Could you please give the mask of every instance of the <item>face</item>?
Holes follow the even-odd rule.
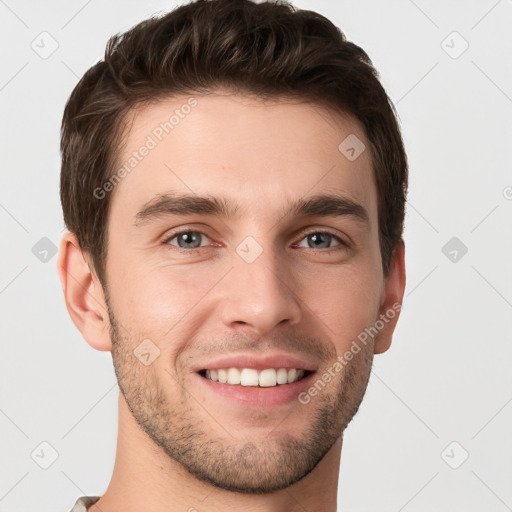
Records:
[[[136,111],[119,158],[119,168],[127,164],[112,194],[108,225],[108,252],[106,270],[114,364],[121,391],[137,423],[166,454],[199,479],[230,491],[265,493],[288,487],[311,472],[342,434],[359,407],[367,385],[374,349],[374,339],[368,339],[350,359],[344,356],[359,336],[378,319],[384,284],[378,238],[377,198],[368,149],[350,161],[337,147],[351,133],[369,147],[361,126],[354,119],[337,117],[316,105],[289,101],[266,103],[251,97],[218,92],[210,96],[176,97]]]

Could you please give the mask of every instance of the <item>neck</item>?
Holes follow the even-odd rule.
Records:
[[[301,480],[288,488],[269,494],[249,494],[230,492],[201,481],[191,475],[179,464],[168,456],[138,425],[131,414],[121,393],[119,399],[119,424],[115,466],[109,486],[97,503],[89,507],[89,512],[114,512],[120,510],[127,512],[139,512],[144,509],[154,512],[199,512],[206,509],[210,512],[230,511],[275,512],[285,510],[289,512],[309,511],[336,512],[337,492],[342,442],[342,435],[311,473]]]

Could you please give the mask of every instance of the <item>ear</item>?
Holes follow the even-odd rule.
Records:
[[[379,319],[384,325],[375,338],[374,353],[379,354],[388,350],[391,344],[392,338],[400,313],[406,283],[405,260],[405,245],[402,238],[394,251],[390,266],[389,273],[385,281],[381,297],[379,312]]]
[[[90,346],[101,351],[110,351],[112,347],[110,335],[110,325],[105,298],[101,284],[95,272],[91,272],[90,266],[85,258],[75,235],[67,230],[61,240],[57,265],[60,279],[65,299],[66,306],[72,320]]]

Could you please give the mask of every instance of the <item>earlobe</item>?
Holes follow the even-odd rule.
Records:
[[[89,345],[98,350],[108,351],[112,350],[108,312],[102,287],[95,273],[91,272],[90,265],[86,260],[76,237],[73,233],[66,231],[61,240],[57,265],[67,309],[73,322]]]
[[[388,350],[391,344],[392,338],[399,316],[406,284],[405,257],[405,245],[403,239],[401,239],[395,250],[391,261],[389,273],[385,281],[380,303],[378,325],[382,327],[376,337],[374,348],[374,354],[379,354]]]

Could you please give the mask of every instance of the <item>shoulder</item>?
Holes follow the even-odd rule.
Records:
[[[88,507],[93,504],[97,502],[100,498],[100,496],[83,496],[78,498],[70,512],[87,512]]]

